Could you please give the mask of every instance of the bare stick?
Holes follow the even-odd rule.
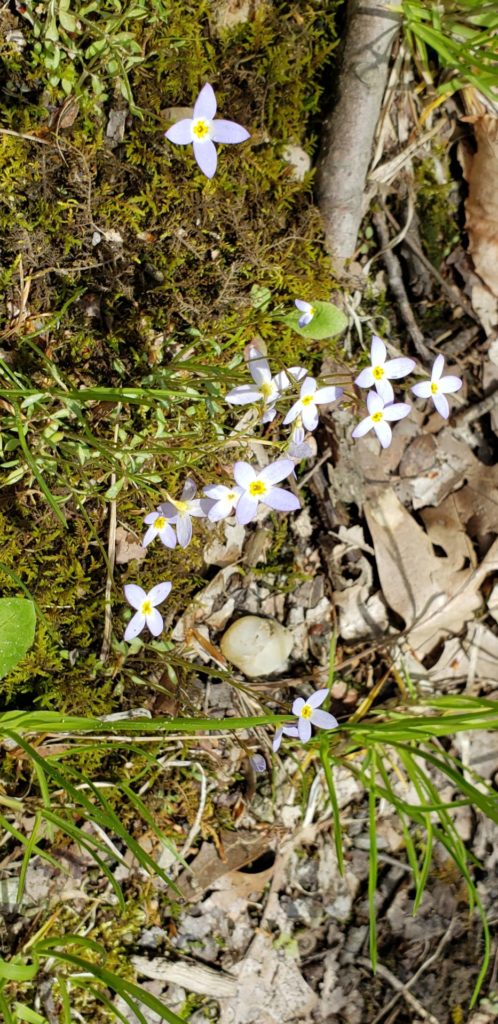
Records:
[[[399,260],[390,248],[390,239],[385,216],[382,212],[376,212],[372,218],[382,249],[382,258],[388,274],[389,284],[398,304],[400,312],[415,348],[420,357],[427,361],[432,361],[433,357],[424,340],[423,334],[415,320],[403,281]]]
[[[338,99],[332,112],[324,123],[324,134],[317,176],[317,199],[323,218],[327,247],[330,253],[341,259],[350,259],[354,254],[360,225],[363,214],[366,179],[371,157],[373,141],[386,86],[391,48],[400,24],[400,17],[389,0],[379,0],[369,3],[364,0],[350,0],[344,52],[338,84]]]
[[[377,965],[376,972],[383,978],[404,998],[406,1003],[425,1021],[429,1024],[440,1024],[440,1021],[423,1006],[410,992],[407,987],[386,968],[381,965]],[[371,964],[366,958],[359,958],[360,965],[366,967],[371,970]]]

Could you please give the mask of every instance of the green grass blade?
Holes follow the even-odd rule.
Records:
[[[328,742],[326,737],[323,737],[320,746],[320,757],[323,768],[332,811],[334,840],[339,872],[343,877],[345,868],[342,835],[342,828],[340,818],[340,811],[333,777],[332,764],[329,757],[328,750]]]

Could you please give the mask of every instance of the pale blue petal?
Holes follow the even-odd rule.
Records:
[[[172,588],[171,582],[165,581],[154,586],[149,592],[147,596],[153,606],[159,605],[161,603],[167,598]]]
[[[277,483],[283,480],[290,475],[294,468],[291,460],[282,458],[267,466],[260,472],[259,477],[264,483],[268,485]]]
[[[387,352],[385,344],[381,338],[375,335],[372,336],[371,353],[371,360],[372,366],[383,365],[386,358]]]
[[[250,483],[254,481],[256,477],[255,469],[248,463],[244,461],[238,461],[234,464],[233,471],[234,479],[238,485],[245,489],[249,487]]]
[[[163,620],[160,614],[156,608],[153,608],[151,612],[146,615],[146,623],[148,628],[153,636],[159,636],[163,629]]]
[[[301,411],[301,415],[302,421],[306,429],[311,432],[315,430],[319,422],[319,414],[314,404],[309,404],[311,405],[302,406]]]
[[[358,423],[352,432],[352,438],[359,438],[363,436],[367,433],[372,429],[373,425],[370,415]]]
[[[387,378],[385,377],[375,381],[375,387],[377,392],[385,404],[393,402],[394,398],[394,392],[392,386]]]
[[[306,326],[311,322],[313,318],[313,314],[309,312],[304,312],[298,320],[298,325],[301,329]]]
[[[456,376],[448,375],[449,376],[442,377],[439,382],[439,388],[442,393],[453,393],[459,390],[462,386],[462,380]]]
[[[394,404],[385,406],[384,411],[384,418],[389,421],[398,420],[403,418],[410,414],[411,410],[411,406],[407,403],[394,403]]]
[[[135,638],[143,630],[145,623],[145,617],[142,613],[137,611],[135,615],[132,617],[127,626],[124,635],[124,640],[128,642]]]
[[[261,400],[261,392],[251,385],[247,384],[248,385],[241,385],[231,390],[225,397],[225,401],[231,404],[249,404],[257,402]]]
[[[427,398],[432,396],[431,387],[431,381],[424,381],[416,384],[411,387],[412,392],[418,397],[423,398]]]
[[[323,688],[316,691],[307,699],[307,703],[313,708],[317,708],[321,706],[327,697],[329,692],[327,688]]]
[[[219,119],[213,123],[213,131],[212,138],[214,142],[229,144],[234,144],[241,143],[247,140],[250,136],[249,132],[243,127],[235,122]]]
[[[184,145],[192,143],[192,132],[191,134],[192,119],[182,119],[168,129],[165,134],[166,138],[174,144]]]
[[[319,728],[330,729],[338,727],[338,723],[334,716],[333,716],[327,712],[320,710],[315,710],[311,718],[311,721],[314,726]]]
[[[203,173],[210,179],[214,176],[217,164],[217,154],[215,146],[211,140],[203,142],[194,141],[193,146],[194,155],[198,165]]]
[[[142,547],[147,547],[153,540],[157,534],[157,531],[153,524],[151,525],[144,535],[142,542]]]
[[[173,550],[176,546],[176,535],[171,525],[167,523],[159,533],[160,539],[164,546],[165,546]]]
[[[362,388],[369,388],[373,386],[375,381],[373,374],[372,367],[365,367],[355,379],[354,383],[358,386]]]
[[[262,500],[266,505],[275,510],[285,512],[295,511],[301,507],[299,499],[291,492],[283,488],[276,487],[272,487]]]
[[[407,375],[412,372],[416,365],[415,360],[405,357],[399,357],[387,361],[384,365],[384,369],[387,376],[391,379],[399,379]]]
[[[367,396],[367,406],[369,414],[372,415],[376,412],[383,410],[384,404],[382,398],[374,391],[370,391]]]
[[[258,504],[257,499],[246,493],[240,497],[237,505],[236,514],[237,522],[242,525],[245,525],[254,519],[257,512],[257,508]]]
[[[447,400],[444,394],[436,394],[432,396],[435,408],[442,417],[446,419],[449,417],[449,405]]]
[[[128,602],[134,609],[138,609],[147,596],[144,590],[139,586],[135,584],[125,584],[124,589],[125,597]]]
[[[192,536],[192,526],[190,516],[186,514],[179,514],[177,520],[177,537],[179,545],[183,548],[187,548]]]
[[[438,381],[442,374],[445,360],[443,355],[441,354],[437,356],[433,365],[431,377],[432,381]]]
[[[300,740],[305,743],[310,739],[312,730],[310,720],[300,717],[297,724],[297,727]]]
[[[212,120],[215,116],[217,108],[217,103],[214,91],[210,84],[206,83],[200,92],[195,102],[193,113],[194,119],[201,118]]]
[[[392,432],[388,423],[384,420],[373,423],[374,430],[383,448],[386,448],[390,446],[392,439]]]
[[[292,714],[296,716],[296,717],[300,715],[301,711],[305,704],[304,698],[299,697],[294,700],[292,707]]]

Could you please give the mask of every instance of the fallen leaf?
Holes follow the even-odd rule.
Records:
[[[365,513],[374,545],[377,566],[384,596],[388,604],[404,621],[408,642],[420,660],[443,640],[458,633],[482,605],[480,587],[488,574],[498,569],[498,540],[494,543],[478,568],[457,569],[458,562],[451,557],[438,557],[435,553],[430,538],[400,502],[392,489],[387,488],[365,503]]]
[[[125,564],[133,560],[141,560],[145,558],[146,554],[146,550],[136,539],[135,535],[131,533],[119,525],[116,530],[115,545],[115,559],[117,564]]]
[[[467,149],[462,156],[463,172],[468,184],[468,195],[465,202],[466,220],[465,226],[469,237],[469,249],[477,272],[495,297],[498,297],[498,118],[494,115],[487,113],[481,115],[472,115],[463,119],[473,124],[478,151],[472,155]]]

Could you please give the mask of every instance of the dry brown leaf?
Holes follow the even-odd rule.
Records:
[[[188,869],[182,873],[178,881],[179,889],[186,900],[198,900],[204,891],[212,886],[215,881],[223,876],[236,871],[260,857],[272,848],[271,839],[268,832],[255,832],[247,830],[239,830],[235,832],[224,831],[220,834],[223,847],[224,859],[221,858],[214,844],[204,842],[197,856]]]
[[[487,574],[498,569],[498,540],[494,543],[478,569],[458,569],[459,555],[455,562],[452,557],[441,558],[436,556],[430,538],[404,507],[391,489],[385,489],[365,504],[365,513],[374,545],[378,571],[385,599],[389,605],[404,621],[409,643],[418,657],[422,658],[433,650],[439,642],[459,632],[481,606],[480,587]]]
[[[463,155],[462,163],[464,175],[468,183],[468,196],[465,203],[466,217],[466,227],[469,238],[469,249],[477,272],[495,297],[498,297],[498,117],[487,113],[480,116],[471,116],[463,119],[473,124],[477,145],[477,152],[471,155],[467,150]]]
[[[117,564],[125,564],[133,560],[141,560],[145,558],[146,554],[146,549],[136,539],[135,535],[119,525],[116,530],[115,543],[115,559]]]

